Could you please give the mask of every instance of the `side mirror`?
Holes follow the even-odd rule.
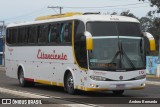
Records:
[[[155,51],[156,49],[156,45],[155,40],[152,34],[151,34],[147,32],[143,32],[143,36],[147,37],[149,41],[150,47],[150,51]]]
[[[86,30],[84,34],[86,38],[86,49],[89,50],[93,50],[93,39],[91,33],[87,31]]]

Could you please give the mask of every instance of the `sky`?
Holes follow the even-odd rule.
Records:
[[[6,22],[4,23],[9,23],[25,21],[30,21],[35,19],[36,17],[41,16],[55,14],[59,13],[59,9],[52,9],[47,7],[50,6],[61,6],[63,7],[62,11],[63,13],[68,12],[100,12],[103,14],[109,14],[115,12],[120,13],[124,11],[130,10],[130,12],[139,17],[139,18],[145,16],[146,16],[147,12],[151,10],[152,10],[156,9],[152,7],[151,8],[149,2],[139,2],[139,0],[0,0],[0,21],[4,20]]]

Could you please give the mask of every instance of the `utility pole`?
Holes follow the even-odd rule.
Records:
[[[1,35],[4,35],[4,30],[5,22],[4,21],[0,21],[1,25],[0,23],[1,29]]]
[[[0,21],[1,25],[0,23],[0,29],[1,35],[0,33],[1,37],[0,35],[0,41],[2,46],[0,46],[2,50],[1,49],[0,56],[1,57],[0,60],[3,62],[1,63],[3,67],[5,64],[4,56],[5,58],[4,51],[5,37],[5,21]]]
[[[62,14],[62,11],[63,7],[59,6],[48,6],[48,8],[54,8],[52,9],[56,8],[60,10],[60,14]]]

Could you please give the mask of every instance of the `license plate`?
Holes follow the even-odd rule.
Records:
[[[125,88],[125,84],[116,84],[116,88]]]

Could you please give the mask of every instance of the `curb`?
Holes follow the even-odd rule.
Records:
[[[3,70],[5,70],[5,67],[4,66],[0,66],[0,71]]]
[[[160,82],[156,81],[146,81],[146,84],[155,85],[160,85]]]
[[[155,75],[148,75],[145,77],[149,78],[160,79],[160,77],[156,77]]]

